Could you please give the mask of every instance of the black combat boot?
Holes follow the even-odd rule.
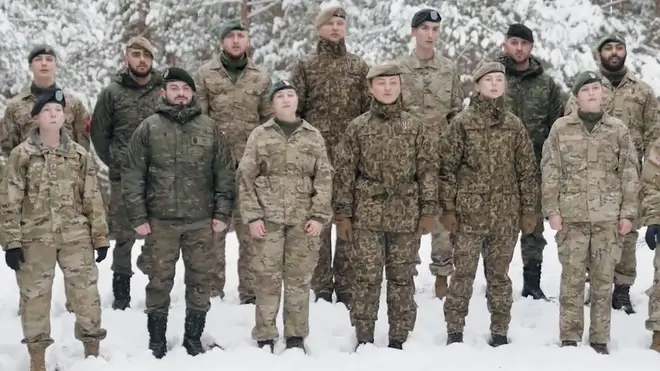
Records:
[[[455,343],[463,343],[463,333],[449,333],[447,339],[447,345],[449,345]]]
[[[350,311],[350,304],[351,298],[350,294],[346,293],[344,293],[336,292],[337,299],[337,303],[343,303]]]
[[[205,352],[201,342],[201,336],[205,327],[206,316],[206,312],[194,310],[188,310],[185,319],[185,327],[183,345],[189,355],[194,356]]]
[[[590,345],[596,352],[600,354],[607,355],[609,354],[609,350],[608,349],[607,344],[595,343],[590,343]]]
[[[396,349],[401,350],[403,349],[403,346],[404,342],[399,340],[394,339],[390,339],[389,341],[388,348]]]
[[[113,275],[113,289],[114,299],[112,304],[112,308],[115,309],[124,310],[130,306],[130,282],[131,276],[123,274],[115,273]]]
[[[578,342],[569,340],[565,340],[561,342],[561,347],[577,347],[577,343]]]
[[[304,351],[305,353],[304,343],[304,339],[301,337],[297,337],[293,336],[295,337],[290,337],[286,339],[286,349],[293,349],[298,348]]]
[[[489,345],[493,347],[497,347],[508,344],[508,340],[506,335],[494,334],[491,335],[491,341],[490,339]]]
[[[274,340],[263,340],[261,341],[257,341],[257,343],[258,347],[263,349],[264,348],[268,347],[271,353],[275,352],[274,351]]]
[[[541,274],[541,269],[542,265],[540,261],[536,260],[530,260],[523,268],[523,272],[524,284],[522,292],[522,297],[527,297],[531,296],[535,300],[548,300],[546,296],[542,290],[540,286]]]
[[[614,289],[612,295],[612,308],[616,310],[624,310],[626,314],[632,314],[636,313],[633,307],[631,302],[629,293],[630,285],[621,285],[615,284]]]
[[[332,293],[322,292],[318,292],[320,293],[315,293],[315,302],[318,302],[319,300],[323,300],[327,302],[332,303]]]
[[[167,352],[167,342],[166,338],[167,320],[167,315],[165,314],[152,312],[148,314],[149,347],[155,358],[160,359],[164,357]]]

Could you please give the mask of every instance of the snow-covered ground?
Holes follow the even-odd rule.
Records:
[[[519,249],[511,266],[511,274],[514,284],[514,303],[510,333],[511,345],[494,349],[487,345],[489,320],[485,299],[485,283],[481,265],[478,271],[465,334],[465,344],[445,345],[446,333],[441,300],[433,298],[433,278],[428,271],[430,238],[424,237],[421,255],[423,262],[419,268],[417,301],[419,308],[416,327],[402,351],[387,349],[387,323],[385,303],[383,296],[376,336],[376,344],[351,354],[355,342],[347,311],[341,304],[315,303],[311,304],[311,333],[307,340],[308,356],[296,351],[282,353],[283,344],[278,344],[275,356],[255,347],[250,337],[254,316],[254,305],[238,305],[236,268],[237,242],[233,234],[228,238],[227,261],[228,275],[225,300],[214,299],[207,324],[205,336],[213,338],[225,350],[215,349],[197,357],[190,357],[180,345],[183,336],[184,300],[183,276],[178,274],[172,296],[172,306],[167,338],[174,349],[162,360],[153,359],[147,347],[148,339],[144,309],[144,287],[148,279],[138,271],[134,277],[132,288],[132,309],[125,311],[113,311],[110,306],[112,300],[110,258],[100,265],[101,276],[99,280],[103,309],[103,325],[108,331],[108,336],[101,346],[102,356],[98,359],[83,359],[81,344],[73,338],[73,315],[66,312],[62,278],[59,272],[55,284],[52,311],[52,335],[56,343],[49,348],[47,355],[50,371],[56,363],[61,371],[172,371],[180,369],[200,371],[231,370],[342,370],[473,370],[538,371],[605,370],[657,371],[660,366],[660,354],[648,350],[652,334],[644,328],[648,299],[644,292],[653,283],[652,253],[643,242],[643,230],[638,247],[638,278],[630,293],[638,313],[629,317],[621,312],[613,313],[611,356],[598,355],[585,344],[576,349],[563,349],[558,347],[558,303],[540,302],[520,297],[522,282],[522,266]],[[17,315],[17,291],[14,275],[2,262],[0,269],[0,371],[28,371],[28,352],[20,342],[22,337],[20,321]],[[552,231],[546,231],[547,245],[542,285],[547,295],[558,296],[560,271]],[[137,257],[140,249],[137,245],[132,256]],[[180,262],[178,269],[181,274],[183,269]]]

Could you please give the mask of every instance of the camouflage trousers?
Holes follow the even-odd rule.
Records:
[[[89,242],[77,242],[61,244],[35,242],[23,244],[23,248],[25,260],[17,274],[21,300],[23,304],[21,320],[24,337],[22,343],[47,347],[53,343],[51,336],[50,314],[52,295],[52,289],[55,273],[55,265],[59,265],[63,275],[67,299],[75,313],[75,326],[74,337],[83,342],[98,341],[104,339],[107,333],[105,329],[101,328],[101,309],[99,292],[97,287],[98,271],[95,261],[94,250]]]
[[[277,339],[279,335],[276,323],[276,318],[280,308],[281,292],[284,287],[283,313],[284,337],[307,337],[309,333],[309,296],[312,274],[318,260],[318,254],[320,247],[320,238],[307,236],[303,229],[303,225],[287,226],[269,222],[265,222],[266,234],[263,239],[254,239],[257,253],[254,259],[254,265],[256,272],[256,298],[255,325],[252,331],[252,338],[258,341]]]
[[[440,223],[439,218],[436,218],[436,224],[435,229],[431,236],[432,237],[431,252],[431,263],[429,267],[432,275],[437,276],[449,276],[454,272],[453,259],[453,253],[451,241],[450,232],[444,228],[444,226]],[[418,264],[422,262],[418,259]]]
[[[654,277],[653,286],[646,291],[647,295],[649,295],[649,299],[648,310],[649,316],[645,324],[647,330],[654,331],[660,331],[660,248],[655,248],[655,254],[653,263],[654,267]]]
[[[137,266],[149,279],[146,289],[146,313],[156,312],[165,314],[169,312],[171,290],[173,288],[177,262],[181,253],[183,259],[186,309],[207,312],[210,307],[210,286],[208,275],[212,265],[211,253],[212,245],[212,239],[211,218],[196,222],[180,221],[150,220],[151,233],[147,235],[140,255],[137,261]]]
[[[636,268],[637,261],[636,259],[637,241],[639,234],[638,232],[639,222],[635,222],[632,231],[623,237],[623,244],[621,257],[620,261],[616,264],[614,271],[614,283],[621,285],[633,285],[636,278],[637,271]]]
[[[490,330],[492,334],[501,335],[507,335],[511,319],[512,295],[512,283],[508,273],[513,256],[518,233],[511,233],[507,235],[467,233],[459,231],[455,236],[453,249],[455,269],[444,306],[445,319],[448,333],[462,333],[465,326],[465,319],[468,313],[469,303],[473,293],[473,287],[480,256],[483,255],[483,263],[486,279],[486,290],[487,306],[491,316]]]
[[[589,342],[607,344],[610,338],[611,301],[614,267],[621,255],[622,238],[618,234],[618,221],[600,223],[564,223],[562,230],[558,231],[555,237],[557,244],[558,258],[562,268],[560,287],[560,340],[581,342],[584,329],[584,293],[587,269],[589,270],[590,284],[590,319]]]
[[[121,184],[119,180],[111,180],[111,189],[108,219],[108,223],[110,234],[115,238],[115,244],[113,250],[113,257],[111,269],[115,274],[121,274],[129,276],[133,276],[132,263],[132,249],[136,239],[136,234],[130,224],[121,194]]]
[[[545,219],[542,214],[537,214],[537,220],[534,232],[530,234],[521,234],[520,239],[522,260],[525,267],[533,261],[542,262],[543,260],[543,252],[547,242],[544,237],[544,223]]]
[[[255,245],[249,231],[249,225],[243,223],[238,211],[235,211],[233,218],[233,226],[239,243],[238,250],[239,254],[238,261],[238,277],[239,281],[238,288],[239,298],[242,303],[255,297],[255,290],[254,286],[255,274],[252,264],[255,256]],[[226,237],[229,231],[229,228],[224,231],[213,235],[213,265],[211,271],[211,291],[213,297],[218,296],[224,298],[224,289],[226,281]]]
[[[350,261],[354,274],[354,280],[351,289],[352,295],[352,304],[350,309],[351,321],[356,330],[358,342],[373,342],[375,325],[378,317],[381,289],[384,267],[387,286],[387,312],[389,324],[389,339],[405,342],[409,333],[414,327],[417,315],[417,306],[414,299],[415,289],[414,276],[416,272],[415,264],[417,260],[420,236],[414,233],[391,233],[358,229],[353,232],[354,239],[349,254]]]
[[[332,247],[332,240],[331,236],[332,224],[324,228],[321,237],[321,244],[318,262],[314,270],[312,281],[312,288],[316,295],[337,293],[338,294],[350,294],[351,270],[348,257],[347,252],[350,247],[348,242],[337,238],[335,240],[335,252],[333,260]]]

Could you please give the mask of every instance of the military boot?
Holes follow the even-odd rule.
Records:
[[[327,302],[332,303],[332,293],[324,292],[317,292],[319,293],[315,293],[315,302],[318,302],[319,300],[323,300]]]
[[[541,269],[542,265],[540,261],[536,260],[530,260],[523,268],[523,273],[524,283],[522,293],[522,297],[531,297],[535,300],[547,300],[547,298],[540,286],[541,274]]]
[[[274,340],[259,340],[261,341],[257,341],[257,343],[258,347],[262,349],[268,347],[268,348],[272,354],[274,351]]]
[[[615,284],[614,289],[612,295],[612,308],[616,310],[623,310],[627,314],[634,314],[635,312],[630,299],[629,291],[631,286],[629,285],[623,285]]]
[[[115,273],[113,275],[113,289],[114,299],[112,304],[112,308],[115,309],[124,310],[130,306],[130,281],[131,277],[128,275]]]
[[[30,371],[46,371],[45,358],[46,347],[39,345],[28,345],[28,349],[30,360]]]
[[[435,279],[435,296],[440,299],[442,299],[447,295],[448,289],[448,277],[446,276],[437,275]]]
[[[497,347],[508,344],[508,339],[506,335],[496,334],[492,334],[491,336],[491,340],[489,341],[489,345],[493,347]]]
[[[164,357],[167,352],[167,342],[166,338],[167,320],[167,315],[165,314],[152,312],[148,314],[149,349],[151,350],[155,358],[159,359]]]
[[[94,357],[98,357],[100,352],[99,350],[100,346],[100,342],[98,341],[87,341],[83,343],[84,347],[84,352],[85,358],[87,358],[91,356]]]
[[[657,352],[660,352],[660,331],[654,331],[653,334],[652,343],[650,347],[650,349],[651,349]]]
[[[194,310],[188,310],[185,319],[185,328],[183,345],[189,355],[194,356],[205,352],[201,342],[201,336],[205,328],[206,312]]]
[[[447,345],[449,345],[455,343],[463,343],[463,333],[449,333],[447,339]]]
[[[297,348],[303,350],[303,352],[305,352],[304,343],[304,339],[301,337],[290,337],[286,339],[286,349],[293,349]]]
[[[609,354],[609,350],[608,349],[607,344],[597,343],[590,343],[590,345],[596,352],[600,354],[607,355]]]
[[[337,299],[337,303],[340,303],[344,304],[350,311],[351,300],[351,296],[349,293],[343,292],[336,292]]]

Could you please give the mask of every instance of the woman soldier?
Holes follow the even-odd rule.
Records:
[[[483,65],[476,70],[473,77],[476,87],[476,94],[469,107],[454,118],[441,138],[440,151],[442,157],[440,175],[441,204],[443,211],[441,222],[454,236],[454,258],[455,270],[444,307],[448,336],[447,344],[463,341],[463,332],[479,258],[483,254],[486,279],[488,308],[491,314],[491,346],[500,346],[508,343],[507,334],[511,317],[512,295],[512,285],[508,273],[519,232],[533,233],[536,222],[535,210],[538,191],[535,175],[537,167],[531,140],[521,120],[506,109],[504,99],[506,85],[505,68],[501,63],[491,62]]]
[[[3,223],[0,234],[2,243],[5,248],[7,266],[16,271],[24,308],[21,318],[25,343],[29,350],[32,371],[45,371],[45,349],[54,342],[50,335],[50,310],[55,263],[58,263],[63,273],[67,298],[76,316],[75,337],[83,342],[85,356],[99,356],[99,341],[105,338],[106,330],[102,329],[100,301],[97,285],[98,271],[94,261],[94,249],[97,253],[96,263],[102,261],[106,256],[109,244],[103,201],[98,187],[94,162],[90,154],[61,130],[65,119],[64,110],[66,104],[62,90],[52,89],[36,98],[31,114],[37,126],[27,139],[11,151],[3,184]]]
[[[331,197],[332,179],[334,171],[328,159],[324,141],[319,131],[307,122],[296,116],[298,100],[294,87],[288,80],[275,82],[269,93],[275,116],[252,132],[247,142],[245,152],[237,169],[239,186],[240,212],[245,223],[249,225],[251,235],[255,239],[257,254],[254,264],[257,281],[255,326],[251,334],[261,348],[269,346],[271,353],[278,334],[276,317],[279,310],[282,285],[284,280],[283,320],[286,348],[304,348],[304,338],[309,334],[309,293],[312,274],[317,262],[320,245],[320,235],[324,227],[332,218]]]

